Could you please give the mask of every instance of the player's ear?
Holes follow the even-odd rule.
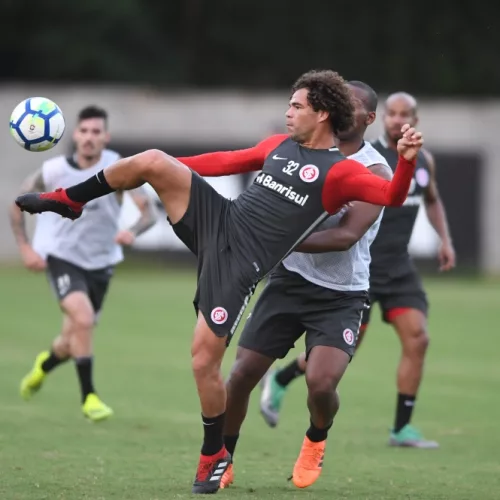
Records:
[[[368,126],[374,123],[376,119],[376,112],[369,112],[367,115],[365,122],[365,125]]]
[[[106,144],[110,144],[109,143],[111,139],[111,137],[109,132],[106,132],[105,139]]]
[[[328,120],[330,115],[329,112],[323,110],[319,110],[321,111],[318,111],[318,122],[324,122]]]
[[[414,126],[415,126],[419,123],[419,119],[417,115],[415,113],[414,118]]]

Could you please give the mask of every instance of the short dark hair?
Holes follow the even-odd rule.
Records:
[[[354,125],[354,113],[355,109],[350,90],[347,85],[345,80],[337,72],[330,70],[312,70],[299,77],[292,88],[292,93],[304,88],[308,89],[308,102],[315,111],[327,111],[330,115],[330,122],[334,134],[348,130]]]
[[[369,112],[374,112],[377,110],[378,102],[378,96],[374,89],[367,84],[361,81],[352,80],[347,83],[352,86],[360,89],[365,92],[367,98],[363,100],[366,107]]]
[[[106,125],[108,120],[108,115],[107,111],[100,107],[93,105],[89,105],[84,108],[79,112],[78,117],[78,122],[88,119],[95,118],[101,118],[105,121]]]

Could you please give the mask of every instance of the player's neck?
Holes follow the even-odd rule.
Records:
[[[331,132],[319,131],[312,134],[309,140],[301,144],[304,147],[310,149],[329,149],[335,146],[335,142],[333,134]]]
[[[101,153],[97,156],[88,157],[80,154],[75,154],[74,158],[77,164],[80,169],[86,169],[90,168],[94,166],[99,162],[101,158]]]
[[[383,137],[389,149],[397,150],[397,141],[392,140],[389,136],[389,135],[385,133],[383,136]]]
[[[354,154],[358,152],[362,147],[364,143],[363,137],[357,137],[357,138],[344,141],[340,140],[336,140],[336,144],[340,151],[344,156],[349,156]]]

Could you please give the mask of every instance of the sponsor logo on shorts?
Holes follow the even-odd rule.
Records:
[[[217,307],[212,310],[211,314],[211,318],[212,322],[219,325],[223,324],[227,321],[228,317],[228,314],[226,310],[222,307]]]
[[[300,206],[304,206],[309,198],[309,195],[301,195],[295,191],[293,187],[279,182],[275,181],[272,175],[261,173],[256,178],[254,182],[273,191],[274,191]]]
[[[307,183],[311,183],[317,180],[319,176],[319,168],[314,165],[310,164],[302,167],[299,172],[299,176],[302,181]]]
[[[353,345],[355,340],[355,338],[354,334],[351,329],[345,329],[343,332],[343,337],[345,342],[349,345]]]

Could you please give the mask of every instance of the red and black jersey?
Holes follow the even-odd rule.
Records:
[[[374,204],[398,206],[404,202],[413,176],[414,165],[401,158],[393,180],[389,182],[373,174],[361,164],[342,155],[337,148],[320,150],[306,148],[285,135],[275,135],[266,139],[253,148],[235,151],[211,153],[178,159],[202,176],[220,176],[261,170],[250,187],[232,203],[228,222],[232,243],[238,253],[257,265],[262,277],[284,258],[330,214],[334,213],[349,201],[362,201]]]

